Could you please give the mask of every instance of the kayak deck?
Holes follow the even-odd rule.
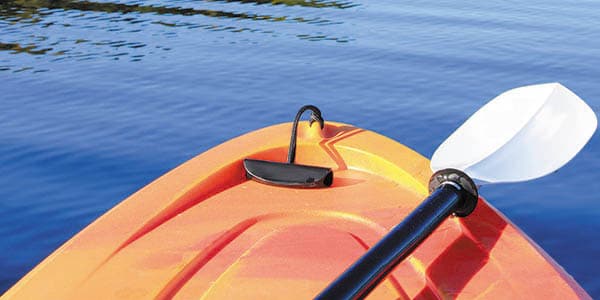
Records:
[[[428,160],[399,143],[372,132],[340,123],[328,123],[323,131],[302,121],[299,131],[296,163],[329,167],[334,170],[333,186],[321,189],[298,189],[270,186],[246,179],[242,163],[244,157],[285,162],[291,123],[276,125],[247,134],[220,145],[186,162],[142,189],[105,214],[54,252],[5,294],[2,299],[21,299],[40,298],[63,299],[89,297],[119,299],[143,298],[175,299],[265,299],[310,299],[316,295],[417,206],[427,195],[426,185],[430,175]],[[478,207],[468,218],[449,218],[370,295],[368,299],[427,298],[590,298],[582,288],[522,232],[481,198]]]

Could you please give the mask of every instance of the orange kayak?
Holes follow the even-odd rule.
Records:
[[[314,189],[273,186],[247,179],[243,164],[245,158],[286,161],[291,123],[277,125],[255,131],[229,141],[197,156],[154,181],[112,209],[59,248],[3,295],[1,299],[200,299],[311,299],[315,296],[416,207],[428,194],[427,186],[431,173],[428,160],[405,146],[373,132],[340,123],[327,123],[324,129],[301,122],[298,131],[296,163],[332,168],[334,177],[331,187]],[[369,295],[369,299],[481,298],[486,299],[577,299],[590,297],[560,266],[505,217],[484,200],[479,198],[478,208],[467,218],[450,217],[438,228]]]

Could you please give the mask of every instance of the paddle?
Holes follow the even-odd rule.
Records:
[[[318,295],[316,299],[362,299],[383,280],[390,271],[405,258],[451,214],[465,218],[475,209],[478,197],[477,186],[473,180],[479,184],[523,181],[541,177],[557,170],[574,157],[590,139],[597,126],[596,116],[587,104],[571,91],[558,83],[550,83],[522,87],[510,90],[493,99],[473,115],[439,146],[432,157],[431,167],[434,172],[429,183],[430,195],[416,209],[323,291]]]

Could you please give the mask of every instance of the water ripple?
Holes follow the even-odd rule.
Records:
[[[0,33],[4,33],[0,41],[0,51],[7,51],[12,54],[21,54],[63,56],[57,60],[72,59],[92,59],[98,57],[114,59],[127,56],[131,61],[139,61],[147,55],[154,55],[153,51],[141,49],[145,47],[158,49],[169,50],[169,46],[157,44],[150,47],[149,43],[156,43],[138,35],[143,31],[148,32],[148,26],[156,25],[172,29],[167,32],[156,28],[151,30],[165,37],[177,35],[180,29],[187,30],[203,29],[214,32],[245,33],[258,33],[273,37],[281,36],[276,27],[270,26],[266,29],[262,26],[254,27],[241,21],[295,24],[305,24],[309,26],[326,26],[339,25],[343,23],[319,16],[302,16],[267,14],[260,13],[173,6],[66,0],[17,0],[0,2]],[[244,8],[245,4],[315,8],[321,9],[326,8],[344,9],[358,6],[351,2],[321,1],[274,1],[218,0],[203,3],[222,3],[229,7],[233,4],[242,5],[233,9]],[[330,35],[318,30],[304,33],[290,34],[300,40],[345,42],[352,41],[351,37]],[[90,30],[98,30],[107,34],[128,33],[128,40],[94,39],[84,35]],[[28,70],[32,67],[17,67],[6,65],[0,65],[0,70]],[[57,37],[55,26],[73,33],[67,37]],[[103,46],[118,49],[127,48],[127,51],[102,50]],[[219,20],[223,20],[214,23],[204,19],[197,19],[196,16]],[[35,33],[26,35],[27,30]],[[73,38],[79,34],[81,38]],[[302,31],[306,29],[294,28]],[[289,30],[283,27],[284,32]]]

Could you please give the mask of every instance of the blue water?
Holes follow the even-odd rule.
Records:
[[[326,119],[347,122],[387,135],[428,156],[465,119],[488,100],[508,89],[529,84],[559,81],[585,99],[595,111],[600,111],[600,2],[590,1],[429,1],[407,2],[392,1],[246,0],[173,0],[129,1],[16,0],[0,2],[0,237],[0,294],[67,239],[130,194],[177,165],[222,142],[246,132],[275,123],[290,121],[298,107],[309,102],[320,107]],[[485,187],[481,192],[574,276],[592,296],[600,298],[600,174],[600,140],[597,133],[576,159],[549,177],[526,183]]]

